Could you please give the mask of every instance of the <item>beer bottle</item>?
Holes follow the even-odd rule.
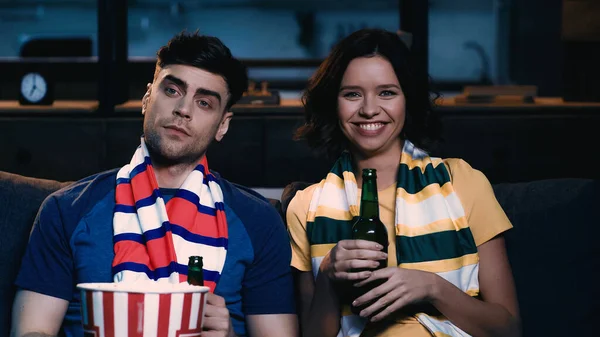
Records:
[[[203,269],[203,261],[201,256],[190,256],[188,263],[188,271],[187,280],[188,284],[195,285],[204,286]]]
[[[383,246],[382,252],[388,253],[388,235],[386,227],[381,221],[379,217],[379,210],[376,169],[371,169],[367,168],[362,170],[362,190],[360,210],[360,214],[352,228],[352,240],[362,240],[373,241]],[[354,287],[353,295],[354,299],[364,294],[370,290],[385,282],[385,280],[377,280],[358,288]],[[374,269],[356,269],[352,272],[358,272],[366,270],[377,270],[387,267],[387,260],[379,260],[379,266]],[[354,313],[358,314],[362,308],[355,308],[353,305],[351,308]]]

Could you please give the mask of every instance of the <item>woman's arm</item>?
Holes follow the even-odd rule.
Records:
[[[515,289],[511,270],[506,253],[503,236],[499,236],[477,247],[480,259],[479,276],[480,292],[482,296],[482,301],[470,296],[452,284],[436,274],[422,271],[391,267],[374,272],[371,278],[357,284],[361,285],[376,279],[382,279],[389,278],[387,282],[364,295],[357,300],[355,305],[368,302],[372,299],[378,299],[375,303],[361,312],[361,316],[368,317],[381,308],[385,308],[382,312],[372,317],[371,321],[378,321],[399,309],[409,304],[421,301],[427,301],[432,304],[454,324],[469,334],[476,336],[520,336],[520,323]]]
[[[295,281],[299,296],[300,309],[299,313],[302,327],[301,331],[303,336],[314,336],[333,337],[337,335],[340,325],[340,312],[339,301],[332,283],[324,274],[320,273],[315,282],[312,272],[297,272]]]
[[[520,336],[520,322],[515,288],[511,270],[506,253],[504,238],[500,236],[485,243],[478,247],[480,259],[479,281],[482,300],[475,299],[463,292],[452,284],[439,277],[433,289],[431,303],[451,321],[460,328],[474,336]]]
[[[379,264],[378,260],[387,259],[387,254],[382,251],[383,247],[376,243],[362,240],[343,240],[331,245],[331,249],[321,260],[316,281],[313,275],[311,249],[307,235],[306,220],[312,194],[311,187],[303,191],[299,191],[291,201],[286,212],[287,225],[289,232],[292,250],[292,267],[296,269],[294,276],[297,300],[299,304],[299,317],[302,335],[309,337],[315,336],[334,337],[339,333],[341,312],[338,295],[343,291],[340,287],[347,289],[347,284],[365,279],[371,275],[371,271],[349,272],[353,269],[376,268]]]
[[[350,272],[354,269],[375,268],[381,259],[387,259],[387,254],[381,251],[382,247],[378,243],[362,240],[342,240],[336,244],[321,262],[316,280],[313,280],[312,272],[299,272],[296,277],[296,285],[300,298],[301,307],[300,311],[303,336],[310,336],[335,337],[339,331],[341,312],[339,295],[340,287],[346,288],[342,285],[363,280],[371,276],[372,271]]]

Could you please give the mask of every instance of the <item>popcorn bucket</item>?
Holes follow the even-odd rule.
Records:
[[[76,285],[81,293],[81,311],[84,337],[192,337],[201,335],[208,287],[196,286],[185,283],[178,284],[138,282],[134,283],[84,283]]]

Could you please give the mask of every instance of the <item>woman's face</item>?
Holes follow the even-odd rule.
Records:
[[[367,157],[386,152],[401,144],[399,137],[405,122],[405,98],[397,77],[392,66],[388,60],[380,56],[360,57],[350,62],[344,74],[338,94],[338,115],[342,132],[350,142],[354,150],[359,151],[362,155]]]

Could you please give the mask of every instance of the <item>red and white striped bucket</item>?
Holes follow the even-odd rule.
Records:
[[[210,288],[184,284],[158,284],[151,286],[147,283],[83,283],[76,286],[81,292],[81,309],[84,337],[192,337],[201,335],[207,293]]]

